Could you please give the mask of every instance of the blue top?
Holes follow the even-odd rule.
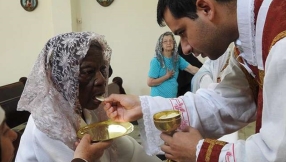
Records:
[[[166,80],[159,85],[151,87],[151,96],[159,96],[167,98],[173,98],[177,96],[178,86],[177,80],[179,69],[182,70],[186,69],[189,64],[185,59],[180,56],[179,55],[178,61],[176,65],[176,68],[173,68],[172,58],[168,58],[164,57],[165,67],[163,68],[161,68],[160,63],[156,57],[153,58],[150,63],[150,69],[148,75],[151,79],[152,78],[156,79],[166,75],[167,69],[176,71],[173,77],[167,80]]]

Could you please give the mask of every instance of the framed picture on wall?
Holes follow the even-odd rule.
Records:
[[[111,5],[114,0],[97,0],[98,3],[102,6],[106,7],[110,5]]]
[[[20,0],[21,5],[25,10],[30,12],[34,10],[35,10],[38,5],[38,0]]]

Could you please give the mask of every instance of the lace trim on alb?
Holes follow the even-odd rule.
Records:
[[[248,64],[250,64],[254,66],[257,66],[255,47],[255,29],[254,20],[255,22],[254,15],[254,1],[237,0],[237,16],[239,35],[239,39],[237,39],[241,42],[241,46],[237,48],[242,48],[241,52],[241,56],[246,60]]]
[[[142,146],[146,149],[146,152],[148,155],[161,154],[162,152],[159,146],[162,145],[162,140],[160,140],[159,135],[161,134],[155,135],[154,134],[153,130],[157,130],[156,129],[154,125],[152,116],[150,111],[149,110],[149,106],[148,99],[146,96],[142,96],[140,97],[143,116],[143,120],[145,128],[146,137],[145,138],[147,146],[145,145]]]

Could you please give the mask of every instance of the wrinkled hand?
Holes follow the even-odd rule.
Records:
[[[160,135],[161,139],[165,142],[165,144],[161,146],[162,151],[166,152],[165,153],[166,158],[173,160],[177,162],[191,162],[196,161],[196,147],[198,143],[202,138],[202,137],[198,130],[195,129],[191,127],[187,127],[183,132],[178,132],[174,133],[172,137],[168,135],[163,133]]]
[[[112,140],[108,141],[101,142],[95,143],[91,143],[91,138],[89,134],[85,134],[82,139],[78,142],[75,143],[76,147],[76,149],[74,153],[74,158],[80,158],[84,159],[88,161],[94,161],[100,158],[103,154],[105,149],[106,149],[112,144]]]
[[[141,104],[140,100],[138,96],[131,95],[113,94],[106,98],[105,97],[104,104],[105,104],[104,109],[106,112],[107,116],[111,119],[115,121],[120,122],[134,121],[139,119],[143,117],[142,111]]]
[[[167,78],[169,78],[173,77],[174,73],[175,74],[174,70],[170,70],[168,68],[166,74]]]

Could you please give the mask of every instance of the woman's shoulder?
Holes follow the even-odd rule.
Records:
[[[160,65],[160,64],[159,60],[155,57],[153,57],[150,62],[150,64],[156,65]]]
[[[160,61],[156,58],[158,57],[152,57],[151,62],[155,62],[153,61],[158,62]]]

